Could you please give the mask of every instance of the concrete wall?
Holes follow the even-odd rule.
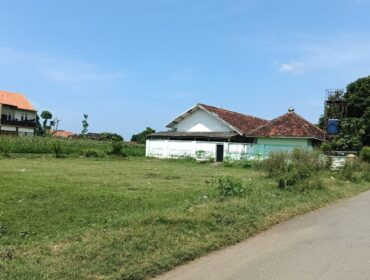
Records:
[[[224,124],[219,120],[212,116],[208,113],[200,109],[198,109],[190,115],[174,126],[175,129],[180,132],[229,132],[232,130]]]
[[[220,144],[224,144],[224,157],[228,157],[234,160],[237,160],[247,153],[247,149],[248,145],[244,143],[215,142],[197,141],[169,140],[153,139],[148,139],[146,142],[146,156],[152,157],[165,158],[174,158],[190,156],[189,157],[197,158],[197,151],[205,151],[204,158],[216,158],[216,146]]]

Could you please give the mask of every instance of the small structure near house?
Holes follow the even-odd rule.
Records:
[[[197,104],[170,122],[167,127],[171,130],[150,134],[146,142],[146,156],[163,158],[180,157],[192,157],[200,159],[209,158],[213,158],[217,161],[222,161],[226,157],[235,160],[243,158],[265,157],[272,151],[290,150],[299,147],[311,149],[325,139],[323,131],[295,113],[293,109],[287,113],[271,121],[211,106],[203,104]]]
[[[0,91],[0,113],[1,117],[0,126],[0,134],[7,135],[32,136],[34,135],[34,130],[36,126],[36,110],[22,94],[3,91]]]

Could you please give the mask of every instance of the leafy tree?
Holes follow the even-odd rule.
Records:
[[[340,133],[329,141],[323,144],[323,149],[328,150],[351,150],[358,151],[364,146],[370,146],[370,76],[367,77],[358,79],[348,85],[345,92],[341,91],[336,91],[327,98],[330,100],[336,100],[341,101],[343,100],[347,107],[347,114],[345,118],[341,119],[340,126]],[[319,125],[321,128],[325,128],[325,120],[329,118],[340,118],[342,114],[341,110],[343,109],[341,102],[331,104],[331,106],[325,108],[324,115],[319,118]]]
[[[106,132],[104,132],[100,134],[100,139],[98,140],[105,141],[122,141],[124,140],[122,136],[118,134],[114,133]]]
[[[362,141],[363,145],[370,145],[370,76],[361,78],[352,83],[347,86],[347,90],[345,94],[345,97],[348,105],[347,109],[347,113],[348,117],[353,118],[357,118],[362,120],[364,125],[364,133],[362,137]]]
[[[84,138],[85,137],[88,131],[88,127],[89,125],[87,121],[88,117],[88,116],[89,115],[85,114],[82,116],[84,117],[82,121],[82,124],[83,128],[81,132],[81,134]]]
[[[155,133],[155,130],[149,127],[146,128],[146,129],[138,134],[133,135],[131,139],[132,142],[136,142],[140,144],[145,144],[147,136],[150,134]]]
[[[50,129],[50,126],[47,125],[48,120],[52,119],[52,113],[46,110],[44,111],[42,111],[41,115],[40,115],[43,120],[43,129],[45,133],[46,131],[46,130]]]
[[[42,126],[41,127],[40,118],[38,114],[36,114],[36,122],[35,133],[37,136],[41,136],[45,134],[45,132]]]

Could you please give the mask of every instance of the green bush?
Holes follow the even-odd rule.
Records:
[[[223,198],[232,197],[243,197],[247,194],[248,188],[246,182],[240,179],[230,176],[220,176],[216,178],[216,189],[220,197],[225,197]]]
[[[295,186],[296,185],[303,180],[308,178],[311,176],[312,172],[308,167],[304,167],[300,166],[301,167],[295,167],[286,172],[277,179],[279,188],[282,189]]]
[[[275,153],[270,153],[267,159],[263,160],[261,164],[261,168],[265,171],[267,172],[268,177],[274,178],[280,176],[288,171],[289,167],[289,154],[286,152],[277,152]]]
[[[61,157],[62,149],[61,143],[58,141],[54,141],[52,145],[53,145],[53,151],[56,158],[60,158]]]
[[[366,167],[362,172],[361,179],[367,182],[370,182],[370,166],[368,163]]]
[[[300,148],[295,148],[292,152],[290,156],[291,162],[292,165],[296,167],[303,168],[308,168],[309,170],[316,171],[322,170],[327,168],[328,167],[328,162],[327,157],[326,157],[322,155],[318,152]]]
[[[88,150],[84,152],[83,151],[83,156],[88,157],[97,157],[95,158],[105,157],[106,155],[105,153],[97,150]]]
[[[368,146],[367,146],[363,148],[362,149],[360,152],[360,158],[364,161],[368,163],[370,163],[370,147]]]
[[[270,154],[268,158],[261,163],[262,169],[267,172],[268,177],[276,178],[279,188],[283,189],[296,186],[305,180],[316,174],[322,170],[329,168],[330,162],[325,156],[317,152],[299,148],[297,148],[290,152],[279,152]]]
[[[124,151],[124,143],[121,141],[112,141],[111,144],[111,149],[110,154],[113,155],[122,156],[126,157],[127,155]]]
[[[368,173],[370,169],[368,164],[366,162],[362,161],[358,158],[353,158],[355,159],[347,159],[346,162],[339,172],[339,178],[343,180],[350,181],[358,181],[362,179],[366,180],[368,176],[366,173]]]
[[[324,189],[325,187],[325,185],[322,179],[318,176],[313,176],[315,177],[308,178],[304,180],[300,181],[294,189],[301,192],[306,192],[308,191],[318,189],[316,190]]]

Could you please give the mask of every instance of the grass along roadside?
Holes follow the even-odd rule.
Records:
[[[320,173],[325,185],[324,189],[314,189],[304,193],[277,188],[275,180],[266,178],[253,169],[233,168],[184,161],[131,158],[127,160],[66,158],[61,160],[52,158],[15,158],[0,160],[0,279],[142,279],[159,274],[187,261],[211,251],[235,243],[286,219],[322,206],[333,201],[370,189],[370,184],[363,181],[353,183],[331,178],[333,174],[327,171]],[[245,197],[220,199],[212,182],[214,177],[228,175],[247,180],[249,188]]]

